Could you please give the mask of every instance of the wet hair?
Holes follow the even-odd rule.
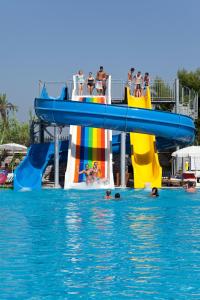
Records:
[[[100,70],[103,70],[103,66],[100,66]]]
[[[130,70],[132,72],[136,71],[134,70],[136,69],[132,67]]]
[[[194,183],[192,181],[188,181],[188,187],[190,187],[190,188],[194,186]]]
[[[157,198],[159,196],[157,187],[153,187],[152,190],[152,195],[156,196]]]
[[[116,193],[115,195],[115,199],[119,199],[120,197],[120,193]]]
[[[149,73],[147,72],[144,74],[147,76],[149,76]]]
[[[106,192],[106,196],[110,196],[111,194],[111,190],[107,190]]]

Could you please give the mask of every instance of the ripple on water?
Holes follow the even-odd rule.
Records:
[[[199,192],[189,195],[182,190],[162,190],[158,198],[149,198],[149,191],[118,190],[121,195],[121,200],[104,200],[104,191],[79,191],[45,190],[40,192],[31,192],[15,193],[11,191],[0,191],[0,299],[12,299],[14,294],[16,299],[143,299],[200,299],[200,293],[199,281],[200,277],[200,201]]]

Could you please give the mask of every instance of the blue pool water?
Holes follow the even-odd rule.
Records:
[[[129,299],[177,299],[200,299],[200,191],[195,194],[189,194],[182,190],[161,190],[159,198],[151,198],[148,191],[120,191],[122,197],[120,201],[104,200],[102,191],[69,192],[61,190],[44,190],[40,192],[30,192],[18,193],[0,190],[0,299]]]

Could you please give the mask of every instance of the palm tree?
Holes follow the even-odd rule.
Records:
[[[2,126],[3,128],[1,137],[0,142],[1,145],[4,139],[5,131],[9,126],[9,112],[13,112],[17,111],[17,107],[11,103],[9,101],[8,103],[7,97],[5,93],[1,94],[0,95],[0,114],[2,121]]]

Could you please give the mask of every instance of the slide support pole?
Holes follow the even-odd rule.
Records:
[[[175,111],[178,115],[179,111],[179,80],[177,77],[175,80]]]
[[[54,187],[56,188],[60,188],[59,181],[59,128],[56,126],[54,126],[54,150],[55,148],[54,155]]]
[[[179,80],[177,77],[175,80],[175,113],[179,114]],[[179,146],[178,147],[177,145],[176,150],[179,150]]]
[[[127,133],[123,132],[121,134],[121,141],[120,158],[120,167],[121,183],[121,187],[124,188],[126,187],[125,176],[125,162],[126,146],[126,134]]]

